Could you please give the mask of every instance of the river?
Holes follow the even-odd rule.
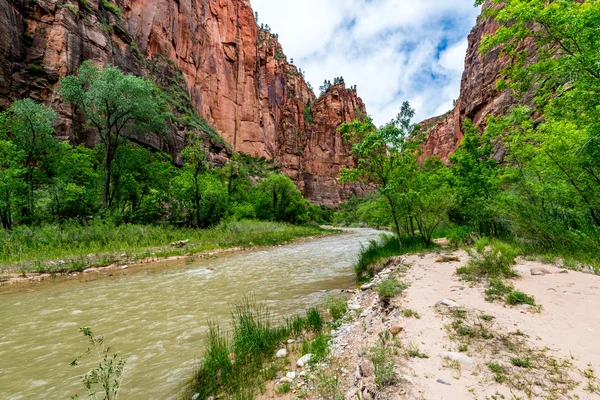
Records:
[[[95,334],[102,335],[115,353],[127,360],[120,397],[124,399],[175,399],[182,384],[192,375],[202,351],[202,344],[208,321],[217,321],[224,326],[228,324],[231,306],[247,294],[267,303],[276,319],[302,312],[308,307],[322,301],[325,291],[353,287],[353,267],[361,244],[379,236],[380,232],[369,229],[353,229],[350,233],[326,237],[268,249],[223,254],[211,259],[170,261],[108,273],[100,279],[82,276],[0,290],[0,399],[69,399],[73,394],[87,395],[78,377],[87,370],[84,366],[70,367],[69,363],[88,348],[77,328],[90,325]]]

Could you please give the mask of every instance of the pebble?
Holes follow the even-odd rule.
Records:
[[[276,356],[278,358],[283,358],[287,356],[287,350],[284,348],[277,351]]]
[[[396,325],[389,328],[389,332],[394,336],[396,336],[404,330],[404,328]]]
[[[551,272],[544,268],[532,268],[530,271],[531,275],[534,276],[541,276],[551,274]]]
[[[436,303],[436,306],[442,306],[440,305],[446,306],[450,308],[455,308],[459,307],[459,304],[453,300],[445,299]]]
[[[297,361],[296,365],[299,367],[303,367],[309,363],[313,355],[311,354],[306,354]]]
[[[361,306],[356,304],[349,304],[348,307],[349,310],[357,310],[361,309]]]
[[[286,378],[292,379],[292,380],[296,378],[296,373],[293,371],[289,372],[286,373]]]
[[[363,291],[369,290],[373,288],[375,286],[374,282],[369,282],[371,283],[367,283],[363,285],[362,285],[360,289]]]
[[[290,339],[286,342],[289,344],[291,344],[295,343],[295,340],[294,339]]]
[[[458,362],[461,364],[468,366],[472,366],[476,365],[476,362],[471,358],[465,355],[465,354],[453,352],[441,352],[440,355],[441,358],[446,359],[452,361]]]
[[[435,381],[441,384],[450,386],[451,384],[441,379],[438,379]]]
[[[412,377],[408,375],[405,374],[400,376],[400,380],[413,384],[414,384],[414,381]]]
[[[290,378],[288,378],[287,376],[282,378],[279,381],[280,385],[282,383],[290,383],[290,384],[294,381]]]

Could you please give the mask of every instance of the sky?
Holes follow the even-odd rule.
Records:
[[[416,111],[415,123],[451,110],[454,99],[458,98],[467,45],[467,36],[474,25],[479,11],[473,5],[475,0],[251,0],[252,7],[259,15],[259,23],[268,24],[273,33],[277,33],[288,60],[293,59],[295,65],[302,69],[317,94],[325,79],[332,81],[338,76],[343,76],[347,86],[357,85],[358,93],[377,125],[382,125],[395,117],[403,101],[408,100]]]

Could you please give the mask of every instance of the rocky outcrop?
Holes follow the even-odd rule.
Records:
[[[0,0],[0,23],[6,29],[0,38],[0,109],[16,98],[30,97],[53,106],[61,114],[57,132],[65,140],[93,145],[96,138],[85,129],[73,108],[60,102],[55,90],[60,77],[73,73],[83,60],[90,59],[101,65],[114,64],[126,72],[153,78],[158,62],[161,75],[176,76],[181,72],[189,101],[195,111],[224,138],[232,150],[273,160],[283,168],[311,200],[330,205],[337,204],[360,189],[340,186],[336,178],[340,168],[353,165],[348,147],[337,132],[338,124],[356,117],[355,110],[366,111],[355,91],[336,86],[317,100],[298,68],[287,61],[276,35],[257,26],[249,0],[194,0],[178,1],[120,0],[110,6],[99,0],[78,1],[62,0]],[[183,148],[185,127],[173,126],[166,137],[145,135],[135,140],[176,156]],[[210,139],[212,151],[222,158],[227,156],[227,149]]]
[[[468,48],[465,60],[465,69],[462,76],[460,94],[453,111],[439,117],[425,121],[420,125],[428,131],[428,137],[422,147],[423,153],[422,158],[437,155],[444,161],[448,161],[449,156],[453,153],[463,136],[462,126],[465,119],[471,119],[478,127],[484,127],[487,115],[500,115],[516,102],[511,95],[510,91],[497,91],[496,82],[500,78],[502,69],[507,66],[510,60],[500,56],[499,49],[494,49],[484,54],[479,53],[481,41],[487,35],[494,33],[499,27],[497,22],[493,19],[480,16],[475,27],[468,36]],[[491,6],[487,3],[483,5],[484,9]]]

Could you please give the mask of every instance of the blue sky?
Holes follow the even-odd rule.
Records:
[[[324,79],[332,80],[337,76],[344,76],[347,85],[357,85],[359,94],[366,103],[368,112],[379,126],[396,116],[403,101],[408,100],[417,112],[415,122],[444,113],[452,108],[452,101],[458,97],[467,44],[467,36],[475,23],[479,10],[473,7],[473,0],[251,0],[252,7],[259,13],[259,23],[266,23],[278,35],[288,59],[293,58],[295,64],[302,69],[317,92]]]

